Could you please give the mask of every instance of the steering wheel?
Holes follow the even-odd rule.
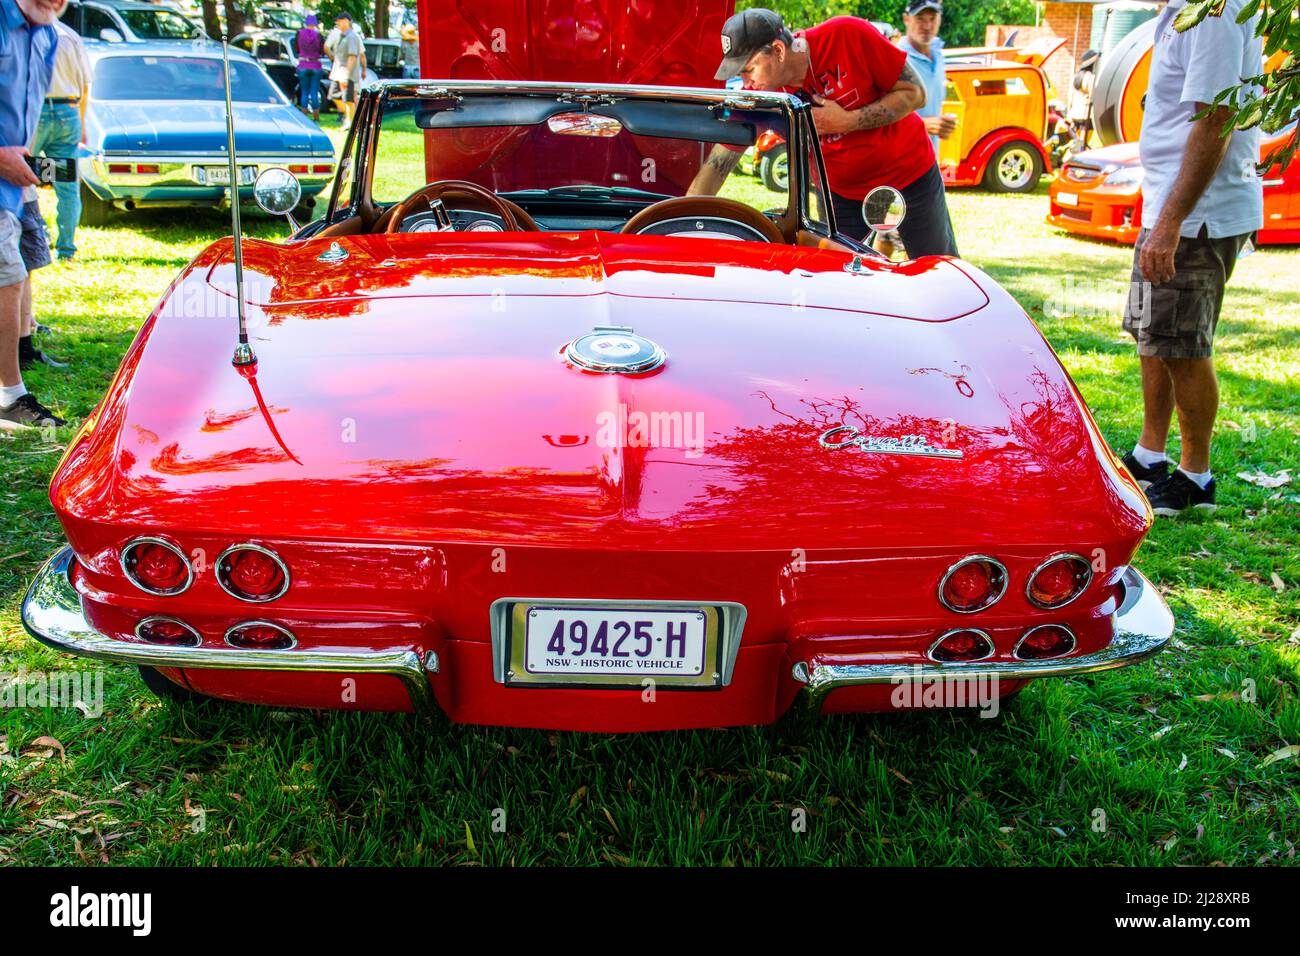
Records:
[[[624,234],[635,234],[663,221],[681,218],[710,218],[732,220],[748,226],[759,232],[766,241],[781,244],[786,242],[785,238],[778,226],[760,212],[752,207],[734,200],[710,196],[685,196],[660,201],[642,210],[629,219],[620,232]]]
[[[458,204],[467,204],[468,208],[495,213],[503,219],[505,231],[520,231],[520,224],[514,212],[515,207],[489,190],[472,182],[453,180],[445,180],[427,184],[388,210],[388,220],[385,230],[386,234],[400,233],[405,219],[414,213],[434,211],[439,221],[451,226],[451,219],[443,207],[445,197],[456,196]]]

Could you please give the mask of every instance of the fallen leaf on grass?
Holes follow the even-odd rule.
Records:
[[[1169,724],[1159,729],[1151,735],[1151,740],[1159,740],[1173,729],[1175,725]]]
[[[51,748],[49,753],[44,754],[45,757],[49,757],[54,750],[58,751],[60,758],[65,757],[65,750],[64,745],[54,737],[48,736],[41,736],[32,741],[27,747],[23,748],[23,753],[27,753],[32,750],[40,748]]]
[[[617,835],[621,836],[621,832],[607,808],[601,807],[602,811],[606,819]]]
[[[912,781],[898,771],[892,768],[889,768],[889,772],[910,786],[914,785]]]
[[[1221,747],[1217,747],[1215,751],[1231,759],[1235,760],[1238,756],[1234,752],[1229,749]]]
[[[1188,758],[1186,754],[1182,754],[1180,764],[1175,772],[1180,772],[1185,769],[1188,763]]]
[[[1252,472],[1237,472],[1237,478],[1251,484],[1261,487],[1270,489],[1280,487],[1290,483],[1292,479],[1288,470],[1282,470],[1272,475],[1262,471]]]
[[[1225,692],[1227,691],[1216,694],[1209,694],[1197,695],[1194,699],[1205,702],[1211,702],[1221,700],[1230,700],[1235,701],[1239,699],[1239,692]]]
[[[1276,762],[1288,759],[1294,759],[1300,756],[1300,745],[1289,745],[1275,751],[1262,761],[1260,766],[1264,767]]]
[[[1277,593],[1283,593],[1286,589],[1286,585],[1279,575],[1275,572],[1271,572],[1270,575],[1271,582],[1273,587]]]

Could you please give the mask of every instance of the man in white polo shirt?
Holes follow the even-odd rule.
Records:
[[[1213,340],[1228,277],[1252,233],[1263,226],[1262,183],[1255,169],[1259,158],[1259,130],[1236,130],[1222,137],[1231,111],[1220,106],[1201,119],[1193,120],[1220,92],[1262,72],[1262,41],[1255,36],[1258,14],[1241,25],[1235,20],[1247,0],[1228,0],[1220,17],[1212,14],[1187,32],[1174,31],[1173,22],[1187,0],[1172,0],[1158,16],[1139,150],[1145,174],[1142,189],[1144,226],[1138,238],[1124,326],[1135,338],[1142,371],[1144,422],[1141,438],[1123,462],[1145,489],[1155,514],[1170,516],[1189,508],[1214,509],[1216,487],[1211,473],[1210,445],[1218,404],[1218,388],[1212,356]],[[1179,467],[1171,472],[1165,445],[1176,408],[1181,439]]]

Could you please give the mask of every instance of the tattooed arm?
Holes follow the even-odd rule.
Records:
[[[722,145],[715,145],[687,190],[687,195],[717,195],[728,176],[738,164],[743,154],[742,152]]]
[[[899,77],[894,86],[877,101],[855,110],[846,110],[834,101],[823,98],[816,98],[813,118],[819,134],[823,136],[848,133],[857,130],[871,129],[894,123],[925,105],[927,100],[924,85],[914,67],[905,62]]]

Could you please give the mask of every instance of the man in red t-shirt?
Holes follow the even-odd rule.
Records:
[[[886,185],[899,189],[907,203],[907,213],[899,229],[909,257],[958,254],[935,154],[917,109],[925,104],[924,83],[908,63],[906,53],[888,42],[868,21],[846,15],[792,34],[776,12],[752,7],[733,16],[725,24],[722,38],[724,58],[715,78],[724,81],[739,75],[748,89],[797,93],[814,104],[813,117],[821,143],[839,231],[859,238],[867,232],[861,211],[862,200],[875,186]],[[741,157],[737,150],[716,146],[689,190],[690,194],[716,194]]]

